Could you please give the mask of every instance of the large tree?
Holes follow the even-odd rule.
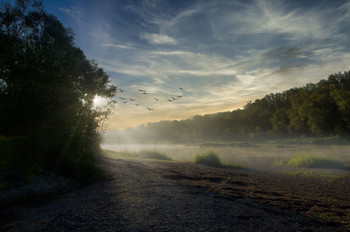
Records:
[[[93,100],[96,95],[112,99],[116,92],[116,86],[110,84],[109,76],[93,61],[88,60],[81,49],[75,46],[72,30],[64,27],[56,17],[45,12],[40,1],[34,0],[17,0],[14,6],[9,3],[2,3],[0,11],[0,124],[0,136],[22,137],[25,143],[28,156],[41,158],[57,164],[68,157],[76,159],[89,153],[98,146],[102,122],[110,112],[110,108],[98,109],[93,107]]]

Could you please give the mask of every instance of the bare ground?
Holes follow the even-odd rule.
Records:
[[[41,203],[18,205],[14,207],[3,209],[1,215],[5,215],[9,218],[0,229],[6,231],[350,231],[350,173],[330,175],[310,176],[294,174],[284,174],[273,172],[260,172],[242,169],[220,169],[191,164],[149,160],[127,159],[114,159],[104,158],[103,167],[107,174],[107,180],[103,182],[69,193]]]

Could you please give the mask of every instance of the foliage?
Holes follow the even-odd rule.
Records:
[[[326,168],[343,169],[345,168],[342,162],[339,161],[334,159],[316,156],[312,155],[304,154],[299,154],[288,161],[287,164],[288,165],[300,167],[309,168]]]
[[[289,89],[281,93],[271,93],[262,98],[246,104],[243,109],[239,109],[229,112],[223,112],[193,117],[185,120],[163,121],[141,126],[135,129],[131,129],[124,131],[137,142],[152,142],[163,143],[176,142],[183,143],[204,142],[208,141],[215,142],[238,140],[274,139],[283,137],[291,139],[301,137],[336,137],[349,138],[350,132],[350,72],[331,74],[327,80],[322,80],[315,84],[310,83],[302,87]]]
[[[11,138],[21,138],[20,152],[14,144],[12,148],[4,148],[10,153],[22,160],[24,166],[29,166],[33,163],[40,163],[44,168],[76,176],[75,171],[70,172],[65,165],[75,163],[84,163],[85,159],[90,160],[91,153],[98,150],[100,136],[104,129],[104,121],[111,112],[113,100],[104,108],[93,108],[93,100],[96,95],[112,99],[116,92],[116,86],[110,85],[109,76],[93,61],[89,61],[85,56],[82,50],[75,46],[73,33],[70,28],[65,28],[56,17],[45,12],[39,0],[17,0],[14,6],[7,2],[2,4],[0,10],[0,46],[2,50],[0,54],[0,121],[5,123],[0,123],[0,136]],[[5,146],[10,146],[11,141]],[[74,164],[71,168],[77,168]],[[70,159],[69,157],[80,157]]]
[[[104,152],[106,156],[112,156],[110,157],[121,156],[125,156],[143,158],[147,159],[166,160],[171,161],[172,159],[167,155],[163,153],[155,151],[148,151],[130,152],[119,152],[107,150],[104,151]]]
[[[219,158],[214,151],[208,151],[205,153],[196,155],[194,159],[194,163],[199,164],[203,164],[208,166],[217,167],[223,167],[223,166]]]
[[[170,158],[165,154],[155,151],[141,151],[137,154],[140,156],[144,158],[150,159],[165,160],[173,160]]]

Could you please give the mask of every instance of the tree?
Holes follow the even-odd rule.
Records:
[[[40,1],[34,0],[17,0],[14,6],[9,3],[2,3],[0,13],[0,44],[1,48],[0,59],[0,121],[3,122],[0,127],[0,136],[22,137],[25,141],[27,154],[34,159],[44,160],[47,165],[63,163],[67,160],[80,159],[91,155],[98,147],[104,119],[111,113],[112,99],[106,108],[93,109],[93,99],[97,95],[111,99],[116,95],[116,86],[110,84],[109,76],[98,65],[95,61],[91,61],[86,58],[82,50],[75,46],[73,33],[71,29],[64,27],[56,17],[45,12]]]
[[[340,116],[341,114],[341,119],[344,123],[346,125],[342,125],[344,124],[340,122],[337,124],[339,129],[340,128],[345,128],[349,133],[350,129],[350,71],[347,72],[334,74],[329,76],[328,81],[329,82],[331,87],[330,94],[333,98],[339,110]]]

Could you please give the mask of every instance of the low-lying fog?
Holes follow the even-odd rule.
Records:
[[[107,150],[127,152],[150,151],[156,151],[165,154],[173,160],[181,162],[193,162],[195,156],[200,153],[206,152],[210,150],[216,153],[224,164],[233,165],[239,165],[244,168],[248,168],[268,170],[273,167],[278,167],[284,161],[288,161],[291,157],[302,154],[314,155],[323,157],[327,157],[341,161],[346,165],[350,165],[350,151],[349,146],[318,146],[314,145],[302,146],[252,146],[211,146],[179,145],[158,145],[150,144],[146,145],[142,144],[127,144],[123,145],[113,144],[102,144],[102,148]]]

